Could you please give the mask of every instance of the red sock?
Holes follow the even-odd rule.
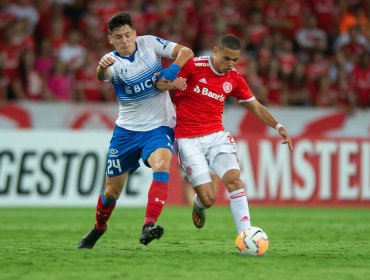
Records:
[[[161,213],[167,198],[168,186],[168,182],[153,181],[150,187],[148,194],[148,201],[146,210],[146,214],[144,224],[150,223],[156,223],[157,220]]]
[[[114,209],[116,204],[115,202],[112,204],[108,205],[104,205],[102,199],[101,194],[98,199],[98,202],[96,208],[96,222],[95,226],[97,230],[102,231],[103,231],[106,229],[107,225],[108,224],[106,224],[110,217]]]

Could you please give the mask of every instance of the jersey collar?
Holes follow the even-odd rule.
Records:
[[[213,55],[210,55],[208,58],[210,67],[215,74],[221,76],[225,75],[223,74],[225,73],[219,73],[215,68],[213,64]]]
[[[133,52],[131,56],[127,57],[123,56],[120,55],[117,50],[114,50],[114,54],[119,57],[123,59],[129,60],[132,63],[135,59],[135,55],[138,49],[137,45],[136,43],[136,48],[134,52]]]

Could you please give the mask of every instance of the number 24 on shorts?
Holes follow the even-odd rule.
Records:
[[[119,159],[108,159],[107,175],[108,174],[113,174],[112,168],[116,168],[120,171],[118,172],[122,172],[122,171]]]

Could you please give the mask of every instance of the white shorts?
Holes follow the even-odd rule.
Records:
[[[192,138],[182,138],[176,139],[176,146],[179,163],[193,187],[199,186],[199,185],[211,182],[210,169],[219,177],[222,179],[223,175],[229,170],[234,169],[240,170],[238,160],[236,155],[237,151],[236,144],[233,138],[229,132],[220,131],[204,136]]]

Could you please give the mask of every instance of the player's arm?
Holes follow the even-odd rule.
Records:
[[[252,101],[246,102],[242,102],[241,105],[250,111],[260,120],[271,127],[276,129],[279,133],[284,139],[283,144],[288,144],[290,150],[293,150],[293,146],[292,141],[290,137],[285,129],[274,117],[267,109],[266,107],[261,104],[258,100],[254,99]]]
[[[194,54],[192,50],[186,47],[179,44],[177,44],[174,49],[172,53],[172,57],[176,58],[175,59],[174,61],[169,67],[162,70],[159,75],[159,79],[163,77],[164,80],[171,81],[175,80],[182,66],[184,66],[186,62],[190,59],[194,57]]]
[[[193,52],[189,49],[181,45],[177,44],[174,49],[172,55],[176,58],[173,64],[169,67],[156,74],[159,78],[156,84],[157,89],[161,91],[168,90],[172,90],[177,89],[183,91],[186,89],[186,78],[181,77],[177,77],[178,73],[177,71],[175,75],[176,76],[174,80],[166,79],[166,77],[162,77],[163,73],[175,65],[180,71],[180,65],[182,69],[182,77],[184,74],[184,70],[189,67],[189,61],[194,56]],[[179,65],[175,64],[179,62]]]
[[[172,57],[175,57],[175,61],[172,63],[178,65],[180,68],[190,59],[194,57],[194,54],[192,50],[191,49],[179,44],[177,44],[174,49],[172,55]]]
[[[107,56],[103,56],[99,62],[99,64],[96,71],[96,75],[99,80],[109,80],[112,74],[110,68],[110,66],[114,64],[115,60],[110,56],[106,55]]]

